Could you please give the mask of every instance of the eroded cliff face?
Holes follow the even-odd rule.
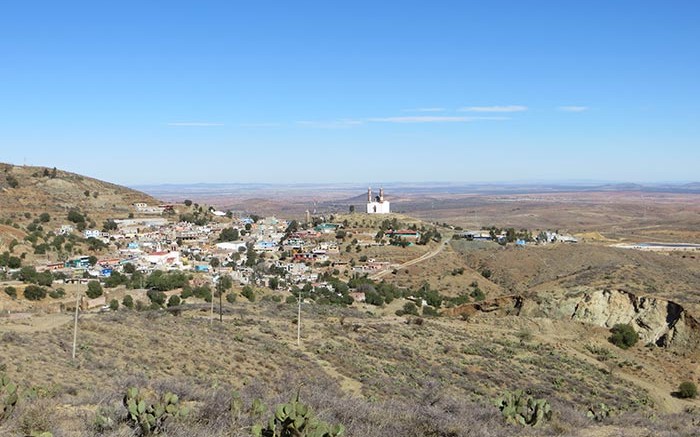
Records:
[[[645,344],[651,342],[664,347],[683,344],[688,345],[697,344],[699,335],[697,323],[679,304],[663,299],[645,296],[638,296],[622,290],[604,290],[585,293],[583,297],[578,301],[572,314],[571,319],[610,328],[618,323],[627,323],[634,326],[641,339]]]
[[[516,315],[578,321],[608,328],[620,323],[631,324],[638,333],[643,343],[653,343],[660,347],[696,348],[700,347],[700,323],[687,312],[681,305],[665,299],[647,296],[638,296],[627,291],[606,289],[586,291],[571,295],[560,295],[554,294],[532,298],[520,296],[507,296],[484,302],[469,304],[446,310],[447,315],[475,314],[487,312],[503,315]]]

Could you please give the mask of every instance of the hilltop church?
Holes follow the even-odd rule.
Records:
[[[382,187],[379,191],[379,195],[373,198],[371,188],[368,188],[367,209],[368,214],[390,214],[390,202],[385,200],[384,199],[384,191]]]

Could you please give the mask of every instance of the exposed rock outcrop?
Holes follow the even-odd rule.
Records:
[[[638,333],[642,342],[655,344],[662,347],[697,348],[700,344],[700,323],[676,302],[649,296],[639,296],[623,290],[606,290],[589,291],[566,295],[550,295],[531,298],[520,296],[506,296],[487,301],[463,305],[459,307],[447,309],[442,314],[457,316],[463,314],[469,315],[487,312],[502,315],[516,315],[573,320],[608,328],[620,323],[631,324]]]

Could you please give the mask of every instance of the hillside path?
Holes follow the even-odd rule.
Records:
[[[369,276],[369,279],[376,281],[382,278],[387,275],[394,270],[400,270],[425,261],[432,258],[440,253],[449,243],[451,236],[439,244],[437,248],[420,256],[420,257],[413,259],[403,263],[399,266],[394,269],[388,269],[381,271]]]

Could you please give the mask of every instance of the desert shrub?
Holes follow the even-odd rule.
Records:
[[[423,316],[428,317],[435,317],[439,316],[439,315],[438,311],[433,307],[428,305],[423,307],[422,312]]]
[[[27,436],[47,436],[54,426],[55,419],[53,414],[54,410],[53,407],[48,399],[37,399],[27,405],[22,409],[19,421],[19,427],[23,434]]]
[[[168,300],[167,306],[169,307],[173,307],[178,306],[181,304],[181,300],[179,296],[175,295],[172,295]]]
[[[88,288],[86,292],[87,297],[91,299],[95,299],[103,294],[103,290],[101,284],[97,281],[91,281],[89,282],[88,283]]]
[[[181,299],[186,299],[192,296],[193,296],[193,292],[191,288],[187,287],[188,288],[183,288],[183,290],[180,295]]]
[[[226,300],[227,302],[232,304],[236,302],[236,294],[234,293],[228,293],[226,296]]]
[[[152,304],[155,304],[159,306],[163,306],[165,304],[166,300],[166,296],[164,292],[156,290],[148,290],[147,295]]]
[[[251,302],[254,302],[256,297],[255,294],[254,290],[249,286],[245,286],[242,291],[241,294],[245,297]]]
[[[611,335],[608,340],[613,344],[623,349],[627,349],[637,343],[639,337],[637,333],[634,329],[630,324],[615,324],[611,329]]]
[[[17,292],[16,288],[12,286],[9,286],[4,289],[4,290],[7,295],[14,299],[17,297]]]
[[[119,303],[117,299],[112,299],[109,304],[110,310],[114,311],[118,310],[119,306]]]
[[[403,307],[402,309],[396,311],[396,315],[413,315],[418,316],[418,309],[414,302],[406,302]]]
[[[697,388],[696,384],[690,381],[685,381],[679,385],[678,397],[685,399],[691,399],[697,397]]]
[[[205,300],[207,302],[211,302],[212,297],[212,293],[211,290],[208,285],[206,285],[202,286],[196,287],[192,289],[193,295],[197,298]]]
[[[24,291],[24,297],[28,300],[37,301],[45,298],[47,293],[45,288],[39,286],[33,285],[28,285]]]
[[[54,299],[58,299],[64,297],[65,295],[65,290],[62,288],[58,288],[58,289],[50,291],[49,294],[50,297]]]
[[[131,309],[134,307],[134,303],[133,299],[131,295],[126,295],[123,299],[121,304],[127,308]]]
[[[37,274],[36,278],[38,286],[39,285],[49,287],[52,285],[53,281],[53,276],[51,272],[49,271],[45,271]]]

